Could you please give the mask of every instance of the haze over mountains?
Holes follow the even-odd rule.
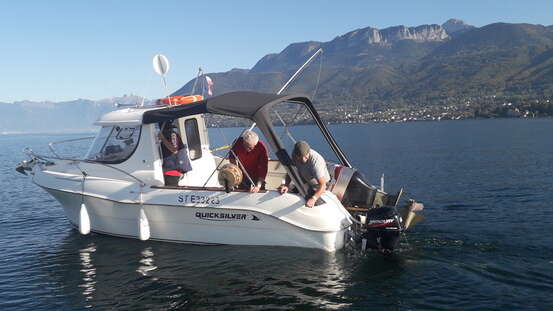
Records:
[[[328,42],[313,41],[292,43],[279,53],[265,55],[250,69],[235,69],[225,72],[208,74],[215,83],[215,95],[236,90],[249,90],[265,92],[276,92],[294,72],[319,48],[323,49],[322,66],[319,60],[315,61],[287,91],[312,95],[319,80],[315,99],[321,109],[331,110],[338,105],[354,102],[368,111],[397,107],[439,105],[447,103],[460,103],[469,98],[497,96],[504,98],[550,98],[553,94],[553,26],[496,23],[478,28],[467,24],[460,20],[451,19],[441,25],[422,25],[414,27],[398,26],[381,29],[370,27],[355,30],[339,36]],[[96,118],[104,112],[113,109],[113,105],[99,101],[78,100],[64,103],[42,103],[20,102],[9,104],[0,104],[0,108],[7,112],[0,117],[0,132],[11,131],[53,131],[65,129],[88,129]],[[174,94],[189,94],[193,84],[193,79]],[[141,100],[130,97],[126,100],[137,102]]]
[[[95,101],[83,99],[78,99],[73,101],[61,102],[40,102],[24,101],[12,103],[0,103],[0,109],[3,113],[0,116],[0,133],[23,133],[42,132],[55,133],[87,131],[97,130],[93,124],[100,116],[115,109],[115,103],[126,105],[141,103],[142,98],[134,95],[117,97]]]

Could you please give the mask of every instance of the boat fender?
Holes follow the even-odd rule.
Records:
[[[91,232],[90,231],[90,220],[88,212],[85,204],[83,202],[81,205],[79,219],[79,232],[84,235],[86,235]]]
[[[149,222],[143,208],[140,209],[139,228],[139,236],[140,240],[145,241],[149,239],[150,237],[150,231]]]
[[[226,191],[229,192],[235,187],[237,187],[241,183],[243,179],[243,175],[241,169],[237,165],[230,163],[226,163],[220,170],[218,174],[218,180],[221,185],[225,186]]]

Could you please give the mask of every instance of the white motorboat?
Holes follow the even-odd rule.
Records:
[[[60,156],[54,147],[58,142],[49,144],[53,155],[40,155],[26,148],[29,160],[22,161],[17,168],[20,173],[31,173],[33,182],[48,192],[60,202],[69,221],[84,234],[92,232],[123,237],[198,244],[217,244],[290,246],[321,249],[328,251],[339,250],[352,240],[363,248],[372,248],[388,251],[395,248],[403,231],[420,220],[422,205],[411,200],[403,208],[399,207],[401,193],[390,195],[366,182],[364,178],[350,163],[323,122],[308,97],[299,95],[284,95],[249,92],[233,92],[205,99],[190,96],[170,97],[164,99],[169,105],[139,105],[110,112],[100,118],[96,123],[100,128],[85,157],[80,159]],[[210,123],[220,125],[239,124],[257,128],[261,137],[271,150],[265,189],[257,193],[236,189],[229,184],[227,170],[229,143],[226,148],[211,148],[210,139],[218,130],[206,128],[206,118]],[[291,159],[291,147],[295,141],[294,130],[305,128],[294,123],[310,124],[308,139],[315,140],[317,150],[324,154],[331,177],[328,189],[316,206],[309,208],[304,204],[308,189]],[[189,170],[179,178],[176,185],[166,185],[160,137],[161,130],[168,122],[172,122],[183,141],[189,160]],[[277,189],[287,175],[295,186],[295,190],[281,195]],[[155,70],[164,74],[168,67],[154,58]],[[230,129],[218,129],[223,137]]]

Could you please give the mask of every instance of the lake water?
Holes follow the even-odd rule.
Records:
[[[69,225],[58,202],[13,169],[24,157],[20,150],[27,146],[46,153],[48,141],[77,137],[73,135],[1,135],[0,203],[0,310],[277,310],[282,309],[321,310],[553,310],[553,119],[518,120],[455,121],[333,126],[331,130],[354,165],[363,171],[373,184],[379,184],[380,174],[385,173],[385,188],[390,191],[404,187],[409,195],[425,203],[425,222],[413,228],[398,254],[388,257],[373,253],[365,255],[343,251],[332,253],[299,248],[224,246],[195,246],[118,238],[93,234],[83,237]]]

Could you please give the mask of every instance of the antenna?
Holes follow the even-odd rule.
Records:
[[[283,92],[298,75],[302,72],[304,68],[310,64],[315,58],[315,57],[323,52],[323,48],[319,48],[291,77],[282,87],[276,94],[279,95]],[[250,132],[256,125],[255,121],[249,128]],[[283,124],[285,124],[284,123],[278,112],[274,111],[278,114],[277,115]]]
[[[196,87],[199,79],[199,77],[203,75],[203,69],[200,67],[199,67],[197,75],[191,91],[190,95],[193,95],[195,92]]]
[[[301,73],[304,68],[310,64],[317,55],[323,52],[323,48],[319,48],[300,68],[295,72],[292,76],[283,86],[276,94],[279,95],[283,92],[294,79]]]

